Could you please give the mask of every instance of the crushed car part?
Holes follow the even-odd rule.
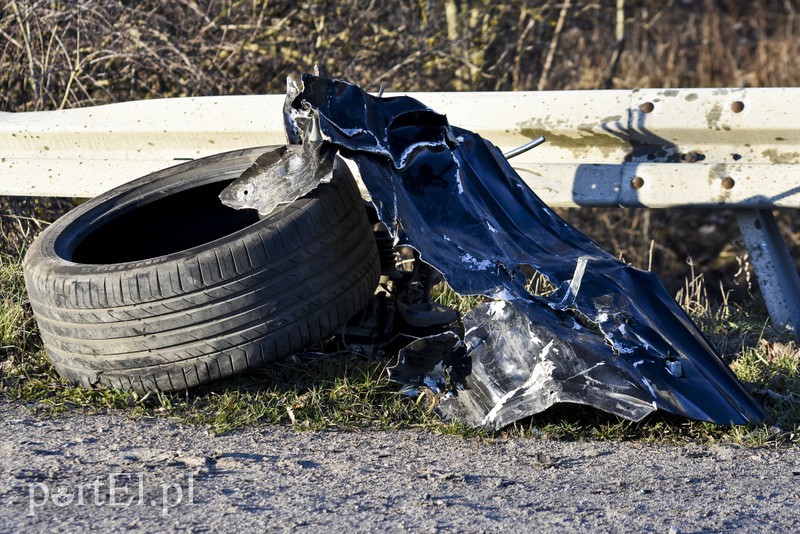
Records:
[[[441,414],[494,429],[563,401],[586,404],[635,421],[658,409],[690,418],[724,424],[741,424],[763,420],[763,411],[652,272],[641,271],[619,261],[550,210],[519,177],[498,149],[472,132],[448,125],[447,119],[411,97],[378,98],[347,82],[303,75],[303,88],[291,104],[296,113],[305,110],[317,115],[323,137],[340,148],[341,153],[355,162],[381,220],[392,232],[398,244],[415,247],[421,259],[442,273],[452,289],[463,295],[482,295],[498,300],[495,304],[477,308],[464,317],[465,333],[457,335],[447,360],[434,351],[425,366],[414,346],[415,373],[395,369],[396,376],[417,374],[441,377],[443,368],[462,369],[447,376],[452,385],[440,407]],[[526,268],[533,268],[557,288],[547,299],[528,292]],[[580,324],[585,317],[592,328]]]
[[[378,254],[362,198],[349,170],[340,162],[335,165],[330,181],[263,218],[253,210],[236,210],[219,203],[220,192],[273,146],[224,153],[186,163],[140,178],[86,202],[51,225],[34,242],[25,256],[24,271],[29,298],[48,353],[60,376],[87,387],[97,385],[141,391],[173,391],[211,382],[295,353],[331,334],[369,303],[380,276]]]
[[[437,326],[454,318],[448,310],[430,305],[429,290],[437,270],[457,293],[496,299],[467,312],[453,331],[420,338],[403,349],[391,375],[399,381],[444,391],[438,410],[444,417],[496,429],[559,402],[583,403],[635,421],[658,409],[692,418],[726,424],[762,420],[763,411],[654,276],[621,263],[553,213],[520,179],[497,148],[469,131],[450,126],[446,118],[409,97],[378,99],[347,83],[305,75],[303,91],[291,90],[287,123],[290,142],[300,139],[305,146],[264,153],[264,148],[239,152],[250,159],[220,171],[212,166],[225,160],[210,158],[151,175],[166,184],[137,181],[89,202],[44,232],[26,256],[26,281],[45,344],[59,372],[74,382],[147,390],[175,390],[203,383],[300,350],[360,309],[393,310],[413,327]],[[328,185],[324,163],[313,169],[315,151],[332,148],[355,161],[377,214],[393,235],[393,244],[416,249],[414,276],[402,273],[394,299],[371,300],[381,262],[356,184],[336,185],[344,170],[340,165]],[[299,168],[303,185],[287,183],[265,203],[233,195],[225,207],[217,198],[238,175],[253,187],[269,188],[267,177],[290,181]],[[527,288],[529,268],[541,273],[557,290],[547,298],[532,295]],[[391,324],[367,319],[361,332],[392,332]],[[295,215],[314,203],[332,208],[305,218]],[[346,194],[349,204],[324,201],[328,189]],[[353,226],[327,230],[331,212]],[[266,235],[283,226],[272,246],[278,253],[270,257]],[[275,288],[296,303],[268,301]],[[322,141],[302,135],[318,123]],[[263,242],[253,262],[250,235]]]
[[[267,216],[280,206],[287,204],[308,193],[321,183],[329,182],[332,176],[336,149],[320,138],[319,127],[314,117],[307,120],[303,143],[276,147],[260,156],[240,177],[226,187],[219,196],[222,203],[234,209],[256,209],[261,216]]]

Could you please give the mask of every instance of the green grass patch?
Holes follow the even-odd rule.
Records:
[[[15,256],[0,254],[0,350],[11,351],[24,351],[30,349],[32,341],[38,341],[34,321],[28,304],[24,285],[21,256]]]
[[[389,382],[383,365],[349,353],[322,356],[312,359],[295,358],[271,364],[256,372],[179,393],[140,394],[103,388],[87,389],[64,383],[57,375],[43,350],[29,355],[24,363],[4,367],[0,374],[3,396],[31,404],[39,414],[53,416],[79,411],[85,413],[120,411],[134,417],[149,416],[166,417],[205,427],[212,433],[220,434],[248,426],[268,424],[287,424],[303,430],[378,428],[386,430],[408,427],[448,428],[432,412],[432,399],[423,395],[414,399],[402,394],[397,386]]]
[[[658,412],[637,423],[606,414],[587,407],[574,405],[558,405],[525,421],[511,425],[498,434],[510,437],[514,436],[579,441],[590,440],[631,441],[659,444],[733,444],[751,447],[773,447],[800,446],[800,430],[796,422],[791,430],[765,422],[759,425],[729,426],[689,420],[684,418]],[[776,412],[766,405],[769,419],[774,419]]]

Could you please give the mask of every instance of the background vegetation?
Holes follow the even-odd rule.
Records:
[[[318,63],[329,73],[376,91],[382,82],[392,90],[408,91],[578,89],[653,87],[778,86],[795,84],[800,59],[797,2],[788,0],[696,0],[554,1],[422,0],[390,3],[371,0],[340,0],[335,2],[227,0],[158,2],[6,0],[1,11],[0,108],[10,112],[91,105],[142,98],[283,92],[285,76],[309,71]]]
[[[325,73],[376,90],[383,84],[393,91],[476,91],[728,86],[796,86],[800,75],[800,2],[796,0],[681,0],[555,1],[421,0],[405,2],[350,0],[319,2],[277,0],[70,1],[7,0],[0,2],[0,110],[17,112],[70,108],[137,99],[207,95],[282,93],[287,75],[297,76],[319,64]],[[767,324],[734,217],[724,212],[581,209],[564,213],[565,217],[608,249],[639,267],[652,267],[706,331],[738,373],[760,390],[776,421],[798,439],[798,353],[794,345]],[[58,383],[43,354],[19,277],[19,258],[38,231],[73,204],[67,199],[29,199],[0,197],[0,291],[4,312],[0,320],[0,373],[4,390],[15,397],[48,399],[52,405],[133,405],[158,409],[182,403],[192,415],[236,413],[236,417],[265,417],[225,411],[221,406],[237,406],[250,387],[236,383],[221,393],[144,401],[127,396],[80,392]],[[304,401],[275,400],[281,407],[271,420],[295,421],[305,400],[347,390],[340,377],[357,389],[368,382],[382,391],[364,417],[382,419],[390,389],[369,366],[346,360],[342,369],[294,391]],[[794,257],[800,257],[800,231],[795,214],[781,214],[780,220]],[[419,421],[402,402],[397,409],[407,415],[387,421]],[[304,366],[304,362],[290,371],[305,376]]]

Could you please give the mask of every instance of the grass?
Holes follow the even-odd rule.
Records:
[[[767,421],[762,425],[731,427],[691,421],[658,413],[637,424],[579,406],[561,405],[493,434],[456,423],[444,423],[433,413],[434,399],[430,394],[408,396],[386,378],[385,363],[369,360],[345,351],[318,357],[296,357],[271,364],[260,371],[182,393],[145,395],[106,389],[85,389],[65,384],[56,374],[43,349],[24,290],[20,257],[0,254],[0,293],[3,297],[0,313],[0,397],[24,403],[42,415],[113,411],[134,418],[146,416],[165,417],[201,426],[216,434],[253,426],[276,424],[291,425],[300,430],[339,429],[343,430],[416,428],[427,431],[489,439],[518,436],[532,438],[579,440],[591,439],[667,443],[734,443],[749,446],[800,446],[800,351],[794,342],[765,326],[764,321],[728,304],[723,310],[697,298],[699,289],[694,288],[691,312],[713,342],[735,351],[723,354],[736,374],[753,389],[767,411]],[[459,297],[445,286],[439,293],[439,301],[467,310],[480,299]]]
[[[220,434],[244,427],[267,424],[288,424],[302,430],[377,428],[387,430],[405,427],[447,426],[437,422],[429,401],[424,395],[413,400],[400,393],[399,389],[388,381],[383,365],[363,359],[352,354],[337,354],[310,359],[297,358],[272,364],[259,371],[181,393],[139,394],[108,389],[86,389],[66,384],[59,379],[42,350],[26,356],[25,361],[3,366],[0,376],[3,397],[28,404],[39,414],[53,416],[77,412],[92,413],[110,411],[120,412],[132,417],[152,416],[173,418],[190,424],[203,426],[213,433]]]
[[[28,304],[22,273],[22,265],[21,256],[0,255],[0,350],[12,357],[18,357],[27,352],[37,350],[38,337],[35,322]],[[4,364],[11,360],[3,360]]]

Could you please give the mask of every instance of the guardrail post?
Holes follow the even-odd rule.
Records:
[[[756,210],[736,210],[736,217],[768,311],[773,322],[796,333],[800,332],[800,278],[785,242],[780,234],[775,218],[771,210],[760,209]]]

